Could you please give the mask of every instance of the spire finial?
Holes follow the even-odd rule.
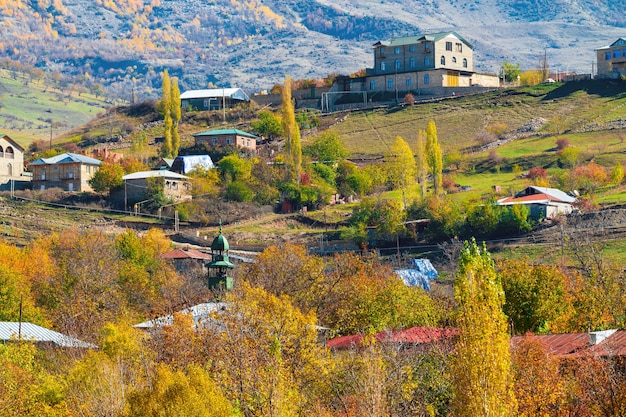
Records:
[[[219,222],[219,234],[222,234],[222,221],[220,217]]]

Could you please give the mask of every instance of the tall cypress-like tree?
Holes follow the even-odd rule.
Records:
[[[178,126],[182,116],[181,109],[181,104],[180,91],[178,83],[178,78],[174,77],[171,81],[171,112],[170,112],[172,119],[171,135],[172,141],[172,148],[171,152],[172,156],[177,156],[180,148],[180,136],[178,130]]]
[[[433,182],[434,192],[435,197],[438,197],[442,191],[442,182],[443,160],[442,151],[438,141],[437,131],[435,122],[432,119],[428,124],[426,132],[426,150],[428,166],[430,167],[431,174]]]
[[[285,136],[286,165],[287,169],[287,180],[295,179],[299,183],[300,177],[302,158],[300,130],[295,118],[295,111],[291,93],[292,85],[292,79],[287,75],[282,90],[282,103],[283,109],[282,114],[283,132]]]
[[[473,239],[472,242],[466,242],[461,254],[460,267],[454,284],[455,298],[458,304],[457,317],[457,324],[461,332],[452,363],[452,380],[454,391],[452,406],[453,415],[457,417],[502,417],[515,415],[516,402],[512,387],[511,357],[506,317],[503,312],[504,294],[500,280],[495,271],[494,262],[484,246],[482,250]]]
[[[405,210],[407,205],[406,200],[406,192],[410,185],[415,184],[416,166],[412,150],[406,141],[398,135],[391,147],[391,153],[387,157],[387,168],[389,179],[394,187],[402,190],[404,208]]]
[[[421,195],[422,203],[425,199],[426,195],[426,180],[428,168],[427,160],[426,155],[426,131],[423,129],[419,129],[417,139],[417,146],[416,161],[418,173],[418,178],[420,186],[421,191]]]
[[[161,150],[161,155],[168,158],[172,156],[172,130],[173,122],[171,113],[172,103],[172,99],[171,80],[167,69],[165,69],[163,73],[162,86],[162,90],[161,109],[163,113],[164,123],[164,141]]]

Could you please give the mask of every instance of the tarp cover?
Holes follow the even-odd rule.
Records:
[[[197,167],[200,167],[204,169],[210,169],[214,167],[211,157],[208,155],[190,155],[186,156],[177,156],[172,165],[172,171],[179,172],[183,174],[187,174]]]
[[[411,269],[402,269],[394,270],[395,273],[399,275],[407,286],[418,286],[429,292],[430,290],[430,281],[435,279],[438,277],[438,273],[428,259],[414,259],[411,263]]]

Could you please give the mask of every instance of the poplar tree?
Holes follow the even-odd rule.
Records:
[[[499,417],[515,415],[516,402],[512,389],[511,357],[507,329],[507,319],[503,312],[504,294],[500,280],[495,271],[493,260],[483,244],[482,250],[472,238],[472,242],[466,242],[461,254],[460,267],[454,284],[455,298],[458,304],[457,315],[457,325],[461,332],[452,361],[452,381],[454,394],[452,402],[453,415],[457,417]]]
[[[428,124],[426,132],[426,146],[427,162],[430,169],[433,182],[434,192],[434,196],[437,197],[441,194],[442,188],[442,182],[443,160],[442,151],[438,141],[437,131],[435,122],[432,119]]]
[[[300,131],[295,118],[295,111],[291,93],[292,85],[292,79],[287,75],[282,90],[282,107],[283,105],[282,116],[283,130],[285,137],[287,180],[294,179],[299,183],[300,177],[302,157]]]
[[[396,136],[395,140],[391,147],[391,152],[387,157],[387,166],[389,179],[394,187],[402,191],[404,207],[406,210],[406,189],[415,182],[416,168],[415,161],[412,150],[406,141],[401,136]]]
[[[163,113],[164,121],[164,141],[161,150],[162,157],[172,157],[172,129],[173,123],[171,111],[172,105],[172,98],[171,81],[167,69],[165,69],[163,73],[162,86],[162,90],[161,109]]]
[[[172,156],[177,156],[180,148],[180,136],[178,130],[178,126],[182,116],[181,109],[181,104],[180,91],[178,83],[178,78],[174,77],[171,81],[171,112],[170,112],[172,119],[171,135],[172,141],[172,148],[171,152]]]
[[[421,191],[421,195],[422,203],[425,199],[426,195],[426,179],[428,168],[427,160],[426,155],[426,132],[423,128],[418,131],[417,142],[417,148],[416,161],[418,173],[418,177]]]

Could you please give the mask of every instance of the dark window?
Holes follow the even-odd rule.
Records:
[[[424,77],[424,84],[429,84],[429,74],[425,74]]]
[[[393,80],[394,79],[390,78],[387,80],[387,84],[388,88],[393,88]]]
[[[415,53],[415,45],[410,45],[409,47],[409,51],[413,53],[414,51]]]
[[[468,67],[468,63],[466,57],[465,59],[464,57],[463,62],[462,64],[464,68],[467,68]]]
[[[374,80],[370,80],[370,90],[374,90],[375,88],[375,82]]]
[[[398,70],[401,68],[401,64],[400,60],[395,60],[395,69]]]
[[[442,55],[440,60],[440,64],[443,65],[447,64],[446,63],[445,60],[445,56]]]
[[[397,55],[401,54],[400,53],[400,47],[395,47],[394,49],[394,53]]]
[[[412,81],[410,77],[407,77],[406,80],[406,86],[409,87],[411,86],[411,83]]]
[[[452,51],[452,42],[446,42],[446,51]]]
[[[414,57],[411,57],[410,60],[410,67],[412,68],[416,67],[416,61]]]
[[[424,59],[424,65],[427,67],[431,66],[431,58],[430,56],[426,56]]]
[[[453,57],[452,59],[452,63],[456,63],[457,62],[456,57]]]
[[[611,52],[606,52],[605,55],[605,60],[610,60],[611,58]]]
[[[462,52],[462,43],[456,43],[456,47],[458,52]]]

